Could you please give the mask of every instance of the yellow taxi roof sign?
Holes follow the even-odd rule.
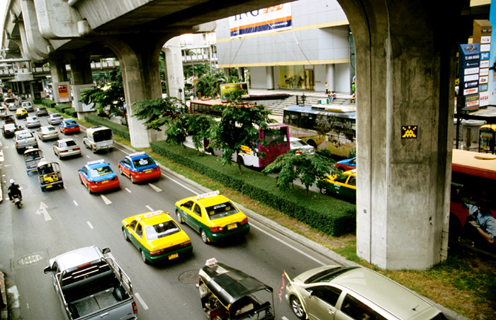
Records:
[[[200,199],[204,198],[211,197],[219,195],[219,191],[217,191],[219,190],[207,193],[201,194],[196,197],[196,199]]]

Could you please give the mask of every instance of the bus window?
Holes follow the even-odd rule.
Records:
[[[287,129],[285,128],[281,128],[283,129],[266,129],[264,132],[264,138],[266,142],[266,146],[268,146],[280,144],[287,144],[288,141],[286,133],[287,133]]]

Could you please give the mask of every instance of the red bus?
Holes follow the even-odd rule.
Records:
[[[450,226],[449,233],[451,241],[459,243],[493,253],[496,253],[496,197],[493,196],[496,189],[496,155],[477,153],[463,150],[453,149],[452,173],[450,215]]]
[[[234,154],[232,160],[246,166],[250,166],[258,168],[264,168],[275,160],[279,155],[284,154],[290,149],[289,130],[288,125],[280,123],[269,123],[267,130],[259,130],[259,139],[265,140],[266,145],[255,144],[251,146],[242,146],[242,151],[238,155]],[[226,105],[226,103],[220,100],[201,99],[203,100],[192,100],[190,103],[190,113],[194,113],[210,115],[217,118],[221,117],[221,112],[212,107],[216,105]],[[255,152],[262,152],[266,154],[263,158],[256,156]],[[219,152],[215,150],[211,150],[212,154],[219,155]]]

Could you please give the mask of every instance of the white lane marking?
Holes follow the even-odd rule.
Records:
[[[36,214],[41,215],[42,212],[46,221],[52,220],[46,209],[48,208],[48,206],[42,202],[40,202],[40,206],[39,208],[36,212]]]
[[[280,319],[285,320],[290,320],[284,316]]]
[[[103,195],[101,195],[101,197],[107,206],[108,205],[112,203],[108,198],[107,198]]]
[[[135,296],[142,306],[145,311],[146,309],[147,311],[148,307],[144,301],[139,294],[140,293],[136,293],[134,294]]]
[[[188,190],[197,195],[198,195],[200,194],[195,191],[191,189],[177,181],[169,177],[168,178],[168,179],[183,187],[183,188]]]
[[[76,200],[73,200],[74,205],[77,206],[78,206],[78,202],[77,204]]]
[[[124,189],[129,193],[131,193],[131,190],[127,188]]]
[[[91,230],[92,228],[93,230],[93,227],[91,223],[89,222],[91,221],[87,221],[87,223]]]
[[[255,226],[252,224],[249,225],[252,227],[253,227],[269,236],[278,241],[282,243],[296,251],[301,254],[309,258],[322,265],[326,265],[326,264],[319,260],[313,257],[297,248],[293,246],[271,234],[265,231],[260,228]]]
[[[90,158],[90,156],[88,155],[85,156],[88,158]]]
[[[146,208],[150,210],[151,211],[155,211],[148,205],[146,205]]]
[[[162,192],[163,190],[156,186],[150,183],[148,183],[149,186],[157,192]]]

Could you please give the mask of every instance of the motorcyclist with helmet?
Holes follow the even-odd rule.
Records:
[[[8,193],[9,198],[13,203],[14,197],[15,195],[19,195],[19,196],[22,201],[22,193],[21,193],[19,185],[16,184],[14,180],[15,179],[10,179],[10,185],[8,188],[9,192]]]

